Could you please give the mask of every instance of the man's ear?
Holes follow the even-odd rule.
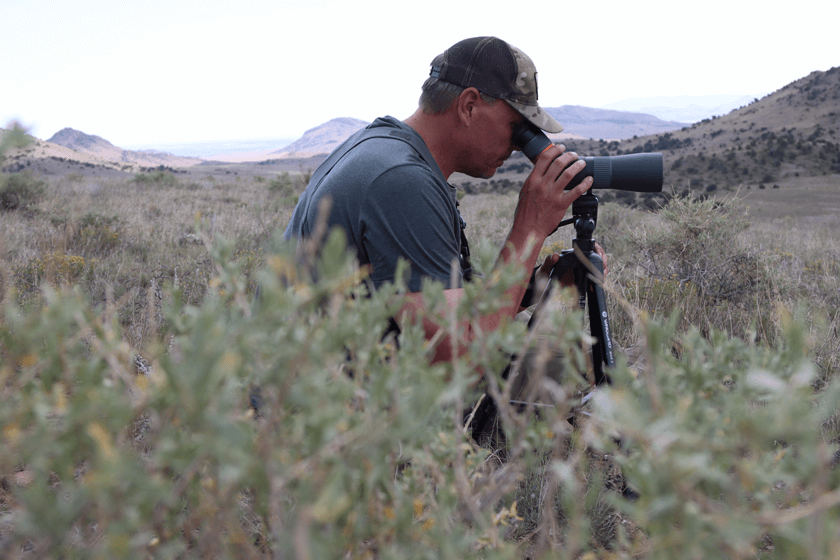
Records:
[[[474,117],[477,106],[481,99],[480,94],[477,89],[473,87],[468,87],[458,97],[456,101],[459,119],[463,125],[469,127],[471,122]]]

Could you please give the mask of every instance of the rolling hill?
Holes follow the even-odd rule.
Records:
[[[0,160],[0,171],[7,173],[13,173],[25,171],[43,175],[60,175],[70,173],[76,173],[95,176],[119,176],[128,173],[136,173],[142,169],[137,163],[111,161],[91,154],[77,151],[68,147],[34,138],[29,136],[30,143],[27,147],[10,149]],[[4,134],[6,130],[0,128],[0,134]]]
[[[659,151],[666,155],[665,183],[682,188],[689,185],[711,191],[717,188],[734,188],[740,185],[769,185],[790,178],[840,173],[840,66],[824,72],[814,72],[763,98],[723,116],[707,119],[676,131],[616,143],[590,142],[581,145],[585,153],[602,153],[607,156],[625,153]]]

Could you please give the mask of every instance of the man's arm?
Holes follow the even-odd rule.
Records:
[[[566,192],[565,187],[580,170],[579,166],[569,165],[578,158],[574,153],[565,154],[563,147],[551,146],[538,158],[534,168],[522,187],[512,226],[497,263],[518,263],[523,269],[523,281],[513,286],[506,293],[507,304],[495,313],[480,317],[477,323],[484,332],[495,330],[505,321],[513,319],[527,288],[527,280],[536,263],[542,245],[546,237],[552,233],[567,211],[571,203],[591,187],[592,179],[588,178],[572,190]],[[474,335],[471,325],[465,324],[465,338],[456,349],[447,335],[438,336],[439,326],[428,317],[424,317],[423,326],[427,340],[440,336],[432,362],[449,361],[463,353],[467,344]],[[425,307],[421,291],[407,294],[397,318],[398,323],[417,316]],[[449,308],[457,306],[464,293],[463,289],[449,289],[444,292]]]

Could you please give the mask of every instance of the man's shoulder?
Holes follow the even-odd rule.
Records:
[[[421,137],[407,125],[392,117],[388,116],[378,118],[366,128],[359,131],[349,140],[355,144],[350,152],[365,155],[373,153],[395,159],[418,156],[426,149],[425,145]]]
[[[346,154],[337,166],[341,173],[361,174],[370,177],[400,169],[404,172],[426,175],[445,183],[443,177],[437,170],[436,166],[429,163],[430,156],[421,137],[409,127],[392,117],[386,117],[375,120],[369,127],[358,132],[347,141],[351,143]]]
[[[385,163],[392,163],[396,164],[414,162],[420,163],[428,166],[428,164],[420,158],[415,148],[407,142],[390,136],[377,136],[368,138],[361,142],[350,150],[347,157],[360,158],[368,158]]]

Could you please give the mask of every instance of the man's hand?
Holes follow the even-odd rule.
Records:
[[[560,256],[557,252],[547,257],[546,258],[537,273],[540,276],[542,276],[544,281],[547,281],[554,266],[558,263]],[[604,277],[606,277],[608,270],[608,260],[607,255],[601,246],[595,242],[594,247],[595,251],[601,258],[604,264]],[[569,270],[563,278],[559,279],[561,285],[565,287],[572,287],[574,284],[574,280]]]
[[[585,167],[585,163],[573,152],[565,152],[565,146],[552,145],[537,158],[534,168],[522,187],[514,218],[514,227],[523,226],[537,235],[538,241],[542,241],[556,229],[557,225],[563,218],[572,203],[592,186],[593,178],[588,177],[572,190],[564,190],[570,181]]]

